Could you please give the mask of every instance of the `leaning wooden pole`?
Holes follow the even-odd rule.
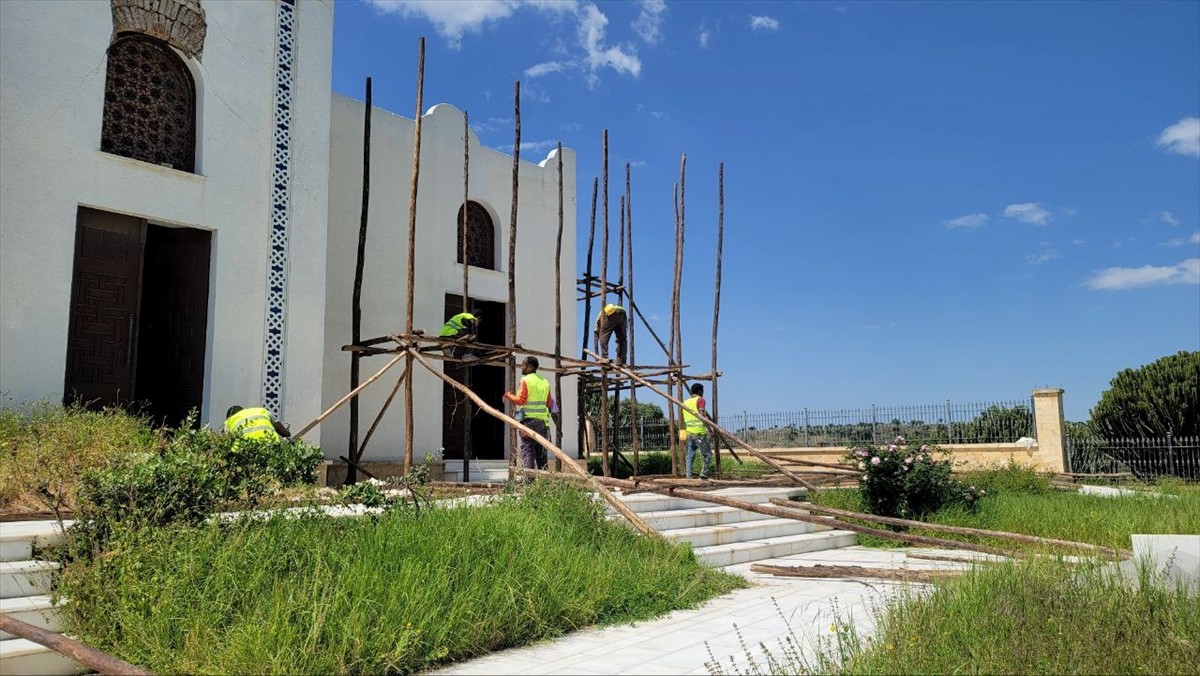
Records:
[[[723,235],[724,199],[723,180],[723,161],[719,164],[718,187],[718,223],[714,301],[711,347],[712,405],[711,413],[714,420],[719,420],[718,391],[719,374],[718,367],[718,333],[721,287]],[[721,465],[721,443],[719,439],[715,439],[714,447],[716,468],[719,476]]]
[[[527,426],[489,405],[473,392],[444,374],[417,352],[410,348],[407,352],[428,370],[447,384],[471,398],[482,411],[502,421],[515,431],[519,430],[552,453],[569,470],[567,474],[546,472],[551,476],[572,476],[586,482],[588,486],[597,492],[638,530],[649,537],[660,538],[662,537],[626,505],[575,463],[569,457],[562,449],[543,436]],[[524,470],[528,472],[539,472],[539,470]]]
[[[470,197],[469,188],[469,114],[464,110],[464,129],[463,198],[460,228],[460,256],[462,260],[462,279],[461,312],[470,312],[469,277],[468,218]],[[463,460],[462,479],[464,483],[470,483],[470,463],[472,451],[472,425],[473,419],[472,402],[465,398],[464,402],[465,410],[463,433],[462,462]],[[471,389],[473,378],[473,367],[465,364],[462,368],[465,385]]]
[[[736,508],[778,518],[785,518],[902,542],[946,548],[954,548],[1007,557],[1019,557],[1019,553],[988,546],[952,540],[913,535],[848,523],[834,518],[811,515],[796,509],[785,508],[772,505],[748,502],[711,492],[690,490],[685,488],[660,486],[644,480],[622,480],[604,477],[592,477],[598,483],[616,488],[649,492]],[[554,477],[570,480],[577,480],[574,476],[527,470],[527,475]]]
[[[508,322],[507,343],[511,348],[517,344],[516,262],[518,219],[520,143],[521,132],[520,113],[520,80],[514,82],[514,143],[512,173],[512,188],[508,251],[508,306],[507,310]],[[513,478],[519,452],[516,430],[512,428],[509,435],[509,479]],[[515,354],[511,354],[509,360],[509,382],[516,382],[518,372]]]
[[[679,456],[678,430],[675,407],[667,405],[667,411],[669,435],[669,446],[671,458],[672,475],[678,477],[680,473],[680,466],[682,462]],[[667,347],[667,365],[674,368],[677,363],[675,357],[675,326],[673,313],[676,302],[678,291],[674,284],[675,275],[672,271],[672,284],[671,309],[668,320],[669,328]],[[673,184],[673,199],[674,219],[673,242],[678,243],[679,212],[678,181]],[[673,396],[676,392],[674,382],[674,373],[668,375],[667,391]],[[674,261],[676,268],[678,264],[677,256]]]
[[[401,388],[407,377],[409,371],[405,370],[401,374],[393,388],[389,393],[376,417],[369,428],[360,445],[360,455],[365,451],[378,426]]]
[[[604,128],[602,138],[603,142],[602,155],[602,191],[603,195],[602,208],[603,219],[602,226],[602,233],[600,315],[605,317],[604,310],[607,304],[609,239],[608,214],[608,130]],[[600,443],[602,470],[604,476],[610,476],[609,457],[609,430],[608,369],[601,365],[600,386]],[[598,334],[596,348],[602,354],[607,353],[607,342],[603,345],[599,344],[602,339]]]
[[[411,178],[407,250],[407,277],[405,330],[410,336],[413,332],[415,269],[416,248],[415,243],[416,217],[419,179],[423,102],[423,88],[425,49],[425,39],[421,36],[419,43],[418,69],[416,95],[416,107],[414,131],[414,147]],[[413,377],[408,377],[405,382],[405,445],[403,470],[406,475],[411,470],[413,463],[413,437],[414,431],[413,408]],[[406,364],[407,371],[412,374],[412,361],[410,356]]]
[[[705,419],[705,423],[715,434],[724,436],[731,439],[756,457],[794,481],[805,487],[815,491],[816,487],[784,466],[775,459],[750,446],[739,438],[731,434],[712,419]],[[625,367],[614,365],[608,361],[611,368],[668,400],[669,403],[674,404],[682,410],[683,401],[657,387],[649,381]],[[600,359],[599,355],[592,353],[593,357]]]
[[[361,339],[361,300],[365,261],[365,253],[368,225],[370,186],[370,151],[372,100],[372,79],[367,77],[365,83],[365,102],[363,148],[362,195],[356,265],[352,297],[352,343],[357,344]],[[357,482],[357,472],[355,467],[361,456],[358,438],[359,424],[359,401],[357,397],[350,402],[349,422],[348,454],[354,463],[348,466],[346,483],[353,484]],[[359,385],[361,354],[351,353],[350,386],[352,390]]]
[[[151,676],[149,672],[84,644],[66,636],[20,620],[6,613],[0,613],[0,630],[12,635],[39,644],[68,657],[98,673],[122,676]]]
[[[293,440],[301,438],[347,402],[355,397],[368,386],[376,381],[388,370],[400,361],[406,359],[403,353],[393,358],[372,376],[352,390],[328,408],[314,420],[304,427],[298,432],[292,435]]]
[[[560,141],[557,145],[557,213],[558,217],[555,256],[555,359],[554,396],[560,407],[562,406],[562,309],[561,286],[562,281],[561,266],[564,225],[564,181],[562,151],[562,144]],[[555,425],[555,445],[561,448],[563,435],[561,410]],[[562,471],[561,460],[556,460],[556,469]]]
[[[631,199],[631,164],[626,162],[626,175],[625,205],[626,213],[626,234],[627,260],[628,270],[626,278],[626,296],[629,301],[630,310],[628,323],[629,359],[628,364],[636,370],[635,336],[636,330],[636,322],[632,321],[634,282],[632,216]],[[639,460],[639,413],[637,403],[637,385],[632,383],[630,387],[631,421],[631,439],[633,458],[634,476],[638,476]]]

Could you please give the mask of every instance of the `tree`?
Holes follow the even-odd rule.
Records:
[[[1091,427],[1103,438],[1142,437],[1162,437],[1170,433],[1177,437],[1200,436],[1200,351],[1181,351],[1138,368],[1121,370],[1110,382],[1110,388],[1103,393],[1098,403],[1091,411]]]

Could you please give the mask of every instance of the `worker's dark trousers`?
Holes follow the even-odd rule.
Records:
[[[597,333],[597,343],[602,357],[608,358],[608,348],[610,336],[615,336],[617,352],[614,358],[618,364],[625,364],[627,352],[627,333],[626,329],[627,317],[625,311],[619,311],[612,314],[601,317]]]
[[[526,469],[537,469],[544,470],[547,466],[547,450],[534,439],[520,434],[520,458],[522,467]],[[549,438],[549,427],[545,421],[526,417],[521,422],[544,437]]]

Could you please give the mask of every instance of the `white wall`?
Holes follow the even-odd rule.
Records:
[[[107,49],[112,30],[109,2],[60,0],[53,2],[0,1],[0,253],[0,392],[15,402],[61,398],[64,380],[77,206],[82,205],[143,217],[154,223],[202,228],[214,233],[203,419],[220,424],[226,406],[260,401],[270,216],[276,3],[251,0],[204,1],[208,30],[202,63],[191,62],[199,93],[197,175],[173,170],[99,152]],[[320,357],[324,343],[324,286],[332,32],[332,5],[316,0],[301,0],[298,10],[293,132],[292,207],[284,416],[290,421],[308,422],[320,411]]]
[[[415,121],[375,108],[372,115],[371,196],[362,303],[362,337],[369,338],[403,331],[405,321],[408,213]],[[461,265],[457,263],[457,215],[462,202],[463,114],[451,105],[436,105],[423,116],[417,213],[414,327],[436,335],[444,320],[445,293],[461,293]],[[351,339],[351,303],[360,217],[364,103],[338,95],[333,96],[326,310],[324,400],[331,403],[349,391],[349,354],[339,349]],[[522,160],[519,172],[517,271],[517,341],[533,349],[554,351],[554,260],[557,225],[557,160],[553,151],[539,166]],[[470,291],[473,298],[507,303],[507,247],[511,209],[512,157],[481,146],[473,131],[470,135],[470,197],[490,209],[496,228],[499,271],[470,268]],[[575,288],[575,152],[564,148],[564,253],[562,259],[562,319],[564,347],[577,344]],[[442,382],[417,364],[414,382],[414,455],[417,459],[442,446]],[[402,459],[404,450],[403,396],[397,396],[363,458],[369,461]],[[344,409],[323,422],[321,441],[328,458],[346,453],[349,417]],[[360,414],[361,439],[402,369],[402,365],[364,392]],[[576,379],[567,377],[563,384],[564,447],[573,455],[576,444]],[[389,359],[377,356],[363,359],[360,377],[367,378]]]

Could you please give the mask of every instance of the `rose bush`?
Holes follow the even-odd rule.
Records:
[[[903,436],[897,436],[893,443],[885,447],[862,445],[854,447],[845,457],[863,473],[859,487],[862,503],[866,510],[875,515],[912,519],[919,519],[946,506],[957,504],[971,511],[987,491],[961,483],[951,477],[952,464],[948,454],[928,445],[912,447]]]

